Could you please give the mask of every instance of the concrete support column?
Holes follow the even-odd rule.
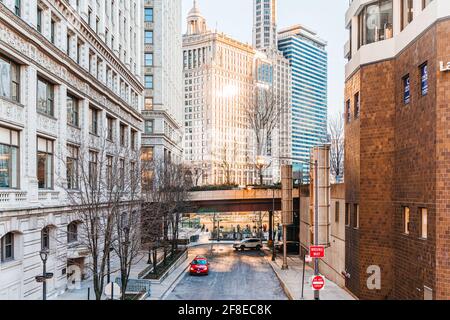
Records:
[[[60,85],[55,95],[55,103],[60,107],[55,109],[56,113],[55,116],[59,119],[58,124],[58,138],[55,145],[55,191],[59,191],[61,193],[60,196],[64,195],[67,182],[66,166],[67,150],[67,85]]]
[[[422,11],[422,1],[424,0],[413,0],[413,12],[414,20]]]
[[[353,56],[357,53],[358,49],[359,41],[358,37],[359,35],[359,24],[358,17],[353,17],[351,23],[352,27],[351,42],[351,55]]]
[[[97,16],[98,16],[100,20],[99,25],[98,35],[99,35],[101,39],[105,41],[105,23],[106,19],[105,10],[105,1],[99,1],[99,8],[100,12],[97,12]]]
[[[50,42],[51,36],[51,12],[48,8],[42,11],[42,35],[45,36]]]
[[[27,0],[26,2],[22,1],[22,7],[23,5],[22,12],[22,18],[29,23],[32,27],[36,28],[37,24],[37,0]]]
[[[36,105],[37,97],[37,69],[33,66],[22,67],[21,83],[25,84],[21,88],[22,103],[26,106],[26,120],[27,126],[25,127],[21,141],[21,153],[22,159],[21,163],[24,164],[21,169],[24,175],[23,183],[22,187],[26,187],[27,189],[23,188],[28,192],[28,202],[33,203],[39,202],[38,201],[37,161],[37,153],[36,155],[37,145],[36,129],[37,119]]]
[[[401,0],[393,0],[393,25],[394,37],[397,35],[401,32]]]
[[[62,20],[57,24],[56,41],[57,45],[63,52],[67,52],[68,46],[67,36],[68,34],[68,25],[66,21]]]
[[[80,6],[80,8],[78,10],[79,13],[83,19],[87,22],[88,20],[88,0],[79,0]]]
[[[115,1],[114,4],[114,14],[111,18],[114,23],[114,27],[112,31],[112,35],[116,35],[115,38],[113,50],[117,56],[119,56],[119,52],[120,34],[120,30],[119,11],[120,11],[119,6],[119,1]]]

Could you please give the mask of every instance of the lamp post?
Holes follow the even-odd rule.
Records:
[[[49,251],[46,249],[42,249],[39,254],[41,259],[43,263],[43,273],[41,276],[37,276],[36,279],[37,282],[42,282],[43,284],[43,300],[45,300],[47,299],[46,286],[46,281],[47,279],[51,279],[53,276],[53,274],[51,273],[47,273],[46,270],[46,264],[48,259]]]
[[[264,157],[260,156],[258,156],[256,162],[256,166],[258,170],[259,174],[259,180],[261,187],[263,184],[263,176],[262,171],[265,165],[265,161]]]
[[[273,241],[272,244],[272,261],[275,261],[276,259],[276,255],[275,240],[276,240],[274,235],[275,223],[275,188],[272,189],[273,196],[272,201],[272,230],[270,231],[272,234]]]
[[[107,272],[107,283],[108,283],[112,282],[110,281],[111,271],[111,256],[110,258],[111,253],[114,249],[111,245],[108,252]]]

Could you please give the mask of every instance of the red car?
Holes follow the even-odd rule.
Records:
[[[198,256],[191,262],[190,267],[190,274],[193,275],[208,275],[209,271],[209,263],[206,257]]]

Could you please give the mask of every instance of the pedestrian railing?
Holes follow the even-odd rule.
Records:
[[[145,293],[147,298],[148,297],[149,297],[151,293],[151,283],[149,280],[141,279],[129,279],[127,284],[126,293],[135,294]],[[122,289],[122,282],[120,277],[119,277],[115,279],[115,281]]]

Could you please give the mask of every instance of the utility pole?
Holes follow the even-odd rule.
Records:
[[[272,225],[272,229],[270,230],[272,238],[272,261],[276,261],[276,256],[275,237],[275,232],[274,234],[275,226],[275,188],[273,188],[272,191],[273,195],[272,202],[272,222],[271,220]]]
[[[319,246],[319,239],[318,235],[319,227],[319,208],[318,195],[319,197],[318,188],[318,160],[316,159],[314,163],[314,184],[315,194],[314,198],[315,206],[315,214],[314,235],[314,242],[315,246]],[[319,259],[315,257],[314,266],[314,274],[315,276],[319,275]],[[316,300],[320,300],[320,294],[319,290],[315,290],[314,293],[314,299]]]

